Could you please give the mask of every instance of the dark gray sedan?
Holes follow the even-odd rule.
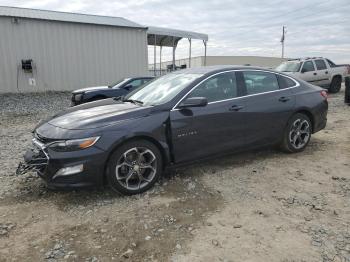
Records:
[[[134,194],[143,192],[152,187],[166,168],[224,153],[250,149],[270,145],[279,145],[284,151],[292,153],[303,151],[308,144],[312,134],[326,127],[328,105],[326,91],[318,87],[279,72],[259,68],[231,66],[217,66],[178,71],[159,78],[119,99],[106,99],[70,108],[41,123],[35,130],[33,141],[34,147],[25,154],[25,162],[19,166],[18,173],[23,173],[33,168],[52,187],[59,188],[103,185],[107,183],[115,190],[124,194]]]

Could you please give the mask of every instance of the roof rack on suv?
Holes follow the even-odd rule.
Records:
[[[315,59],[319,59],[323,57],[306,57],[305,60]]]
[[[324,57],[305,57],[303,58],[294,58],[288,59],[288,61],[292,61],[299,60],[297,61],[306,60],[317,59],[321,59]]]

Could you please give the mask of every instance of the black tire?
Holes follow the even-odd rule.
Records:
[[[163,163],[162,156],[158,148],[151,142],[144,140],[133,140],[122,145],[113,152],[108,161],[106,175],[109,186],[115,191],[124,195],[132,195],[144,192],[153,187],[161,175]],[[153,157],[155,157],[155,161],[150,164],[146,161],[151,162]]]
[[[342,78],[337,76],[333,78],[329,88],[328,87],[328,92],[331,93],[337,93],[339,92],[341,88]]]
[[[350,106],[350,77],[346,77],[345,82],[345,93],[344,102]]]
[[[301,113],[297,113],[290,118],[288,122],[283,135],[283,139],[281,145],[282,150],[288,153],[293,153],[300,152],[304,150],[308,144],[310,140],[312,132],[312,124],[308,116]],[[302,125],[298,132],[298,127],[299,124]],[[295,137],[297,141],[294,142]],[[297,142],[300,141],[300,143]]]

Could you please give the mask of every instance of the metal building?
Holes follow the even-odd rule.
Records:
[[[70,90],[86,86],[91,86],[112,83],[124,77],[147,75],[147,28],[123,18],[88,15],[39,10],[8,7],[0,7],[0,93],[13,92],[27,92],[53,90],[53,91]]]
[[[207,35],[192,32],[161,28],[148,32],[148,27],[133,22],[123,18],[70,13],[11,7],[0,7],[0,93],[17,92],[60,91],[71,90],[88,86],[111,84],[124,77],[141,76],[148,75],[148,62],[147,45],[164,46],[172,47],[174,60],[177,42],[183,37],[203,40],[206,48]]]
[[[206,56],[196,56],[191,59],[187,58],[175,60],[175,64],[173,61],[165,61],[161,62],[161,67],[158,61],[156,64],[157,71],[161,70],[162,74],[167,73],[169,66],[175,65],[176,68],[181,68],[182,66],[191,67],[198,67],[206,65],[210,66],[213,65],[247,65],[263,67],[268,68],[274,68],[287,59],[277,57],[255,56],[210,56],[204,57]],[[151,73],[154,69],[154,63],[149,63],[149,70]]]
[[[148,50],[147,45],[154,45],[156,51],[156,46],[173,48],[173,61],[175,61],[175,52],[177,44],[182,38],[188,38],[190,46],[189,55],[191,54],[191,39],[202,39],[206,51],[207,35],[193,32],[157,27],[150,28],[120,17],[112,17],[70,13],[11,7],[0,7],[0,93],[17,92],[64,91],[89,86],[112,84],[121,79],[127,77],[149,75],[148,64]]]

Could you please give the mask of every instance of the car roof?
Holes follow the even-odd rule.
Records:
[[[124,78],[127,79],[131,79],[129,80],[134,79],[138,79],[143,78],[147,79],[150,78],[154,78],[154,76],[138,76],[138,77]]]
[[[302,62],[310,60],[319,59],[326,59],[322,57],[305,57],[303,58],[298,58],[288,59],[287,62]]]
[[[210,74],[223,71],[230,70],[261,70],[275,72],[277,71],[262,67],[249,66],[235,65],[216,65],[214,66],[207,66],[191,68],[176,71],[173,73],[184,74],[182,73],[189,74]]]

